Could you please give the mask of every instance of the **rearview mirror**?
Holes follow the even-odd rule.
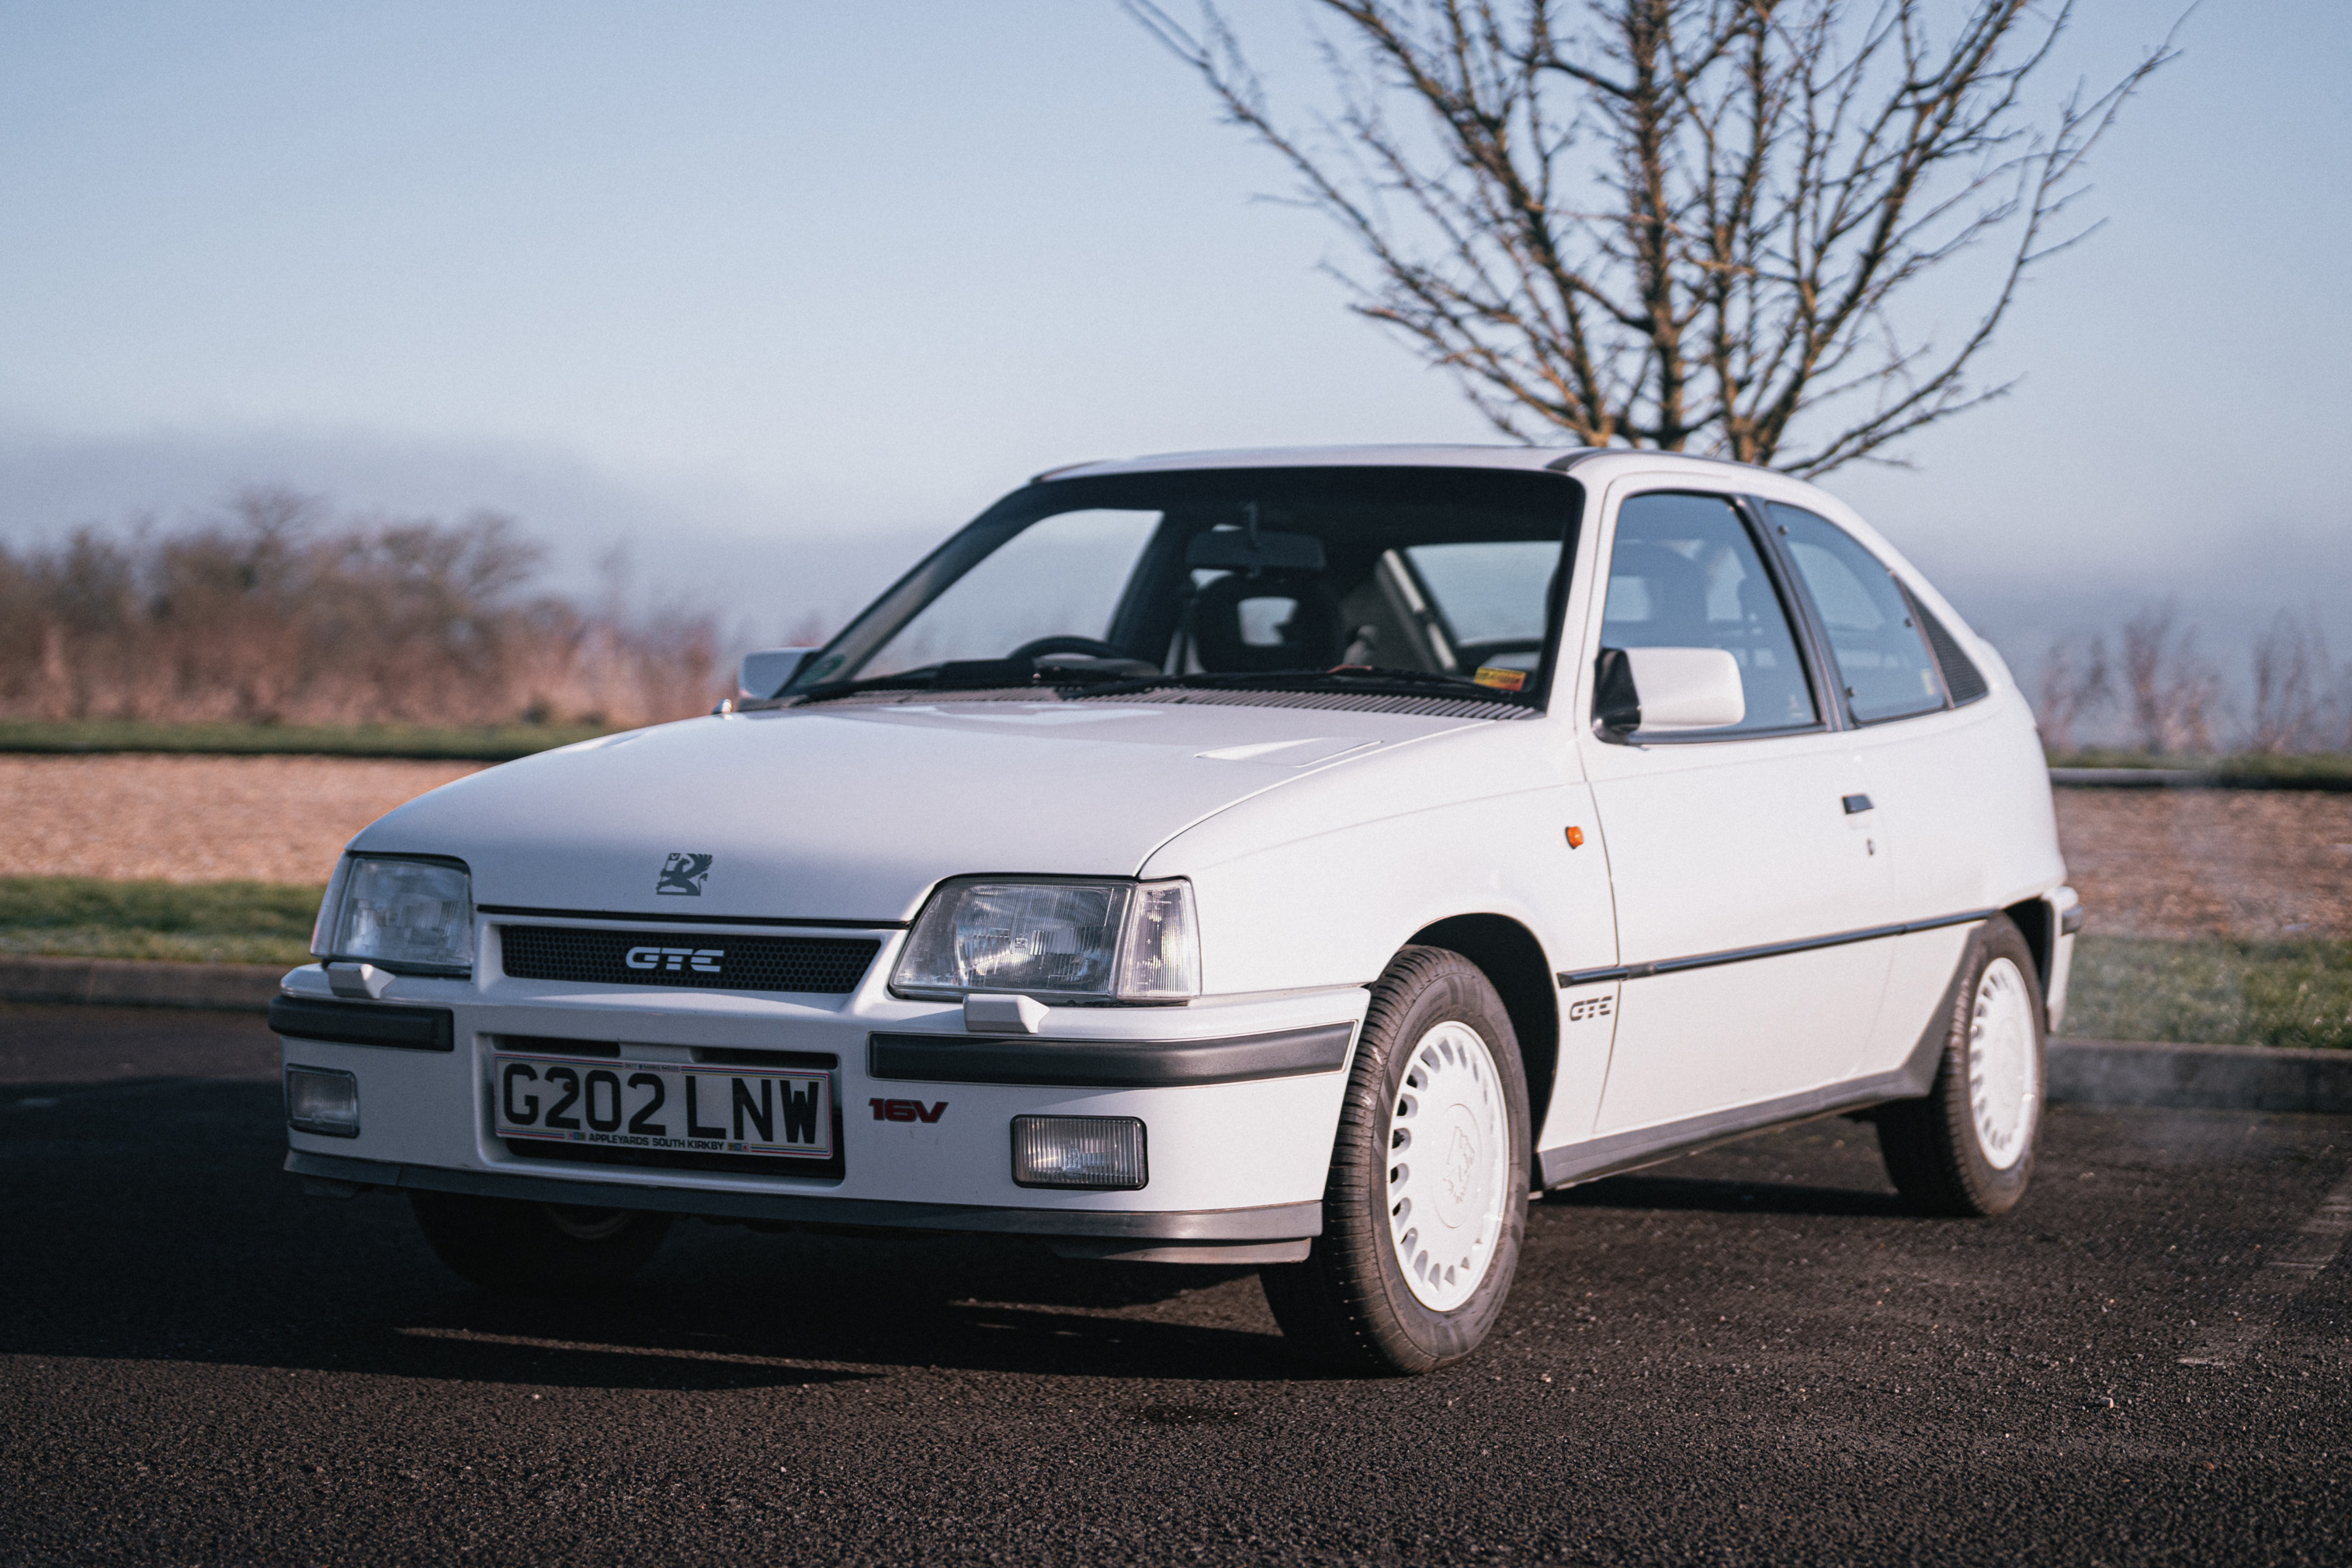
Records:
[[[1313,535],[1257,530],[1222,529],[1194,535],[1186,550],[1186,566],[1195,570],[1321,572],[1327,560],[1321,540]]]
[[[744,655],[739,668],[739,697],[745,700],[763,700],[774,697],[792,679],[803,662],[817,649],[811,647],[792,647],[754,651]]]

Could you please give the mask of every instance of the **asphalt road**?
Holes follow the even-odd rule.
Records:
[[[1528,1251],[1502,1329],[1470,1363],[1419,1381],[1351,1381],[1301,1374],[1246,1274],[1065,1263],[1015,1244],[765,1236],[689,1222],[627,1295],[592,1305],[520,1305],[484,1297],[438,1268],[393,1196],[313,1200],[280,1172],[275,1045],[256,1019],[189,1014],[0,1007],[0,1563],[348,1563],[1364,1562],[1369,1563],[2352,1563],[2352,1255],[2311,1269],[2327,1240],[2300,1230],[2352,1172],[2352,1119],[2057,1110],[2028,1204],[1996,1223],[1921,1221],[1898,1209],[1865,1127],[1823,1121],[1555,1196],[1532,1212]]]

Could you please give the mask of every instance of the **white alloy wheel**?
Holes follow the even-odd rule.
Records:
[[[1969,1023],[1969,1075],[1973,1127],[1985,1161],[1997,1172],[2013,1168],[2031,1145],[2040,1106],[2034,1057],[2033,1000],[2015,963],[1999,956],[1986,966],[1977,985]]]
[[[1433,1311],[1451,1311],[1470,1299],[1487,1273],[1505,1224],[1512,1162],[1507,1096],[1486,1044],[1476,1029],[1451,1019],[1434,1026],[1416,1043],[1391,1111],[1388,1131],[1390,1235],[1405,1282],[1417,1301]]]

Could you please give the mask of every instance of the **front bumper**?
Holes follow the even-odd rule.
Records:
[[[641,1209],[772,1226],[1005,1235],[1043,1238],[1066,1256],[1149,1261],[1256,1264],[1298,1260],[1322,1227],[1320,1201],[1216,1211],[1097,1211],[868,1200],[683,1186],[584,1183],[577,1179],[402,1165],[291,1150],[284,1166],[326,1196],[346,1196],[372,1189],[447,1192],[535,1202]]]
[[[332,1192],[371,1187],[468,1193],[595,1206],[643,1208],[761,1224],[900,1228],[1033,1236],[1079,1255],[1255,1262],[1294,1258],[1320,1228],[1320,1200],[1350,1052],[1368,994],[1360,988],[1326,989],[1160,1008],[1055,1008],[1031,1037],[969,1034],[958,1005],[889,997],[886,952],[856,994],[830,999],[487,978],[479,982],[399,976],[378,1001],[336,998],[316,964],[289,973],[276,1016],[286,1065],[348,1071],[359,1081],[359,1134],[333,1138],[289,1129],[288,1169]],[[629,1055],[698,1062],[745,1050],[831,1057],[841,1161],[830,1174],[780,1160],[773,1173],[549,1162],[519,1154],[493,1133],[492,1059],[501,1039],[623,1041]],[[1129,1192],[1024,1189],[1013,1183],[1011,1121],[1027,1115],[1139,1117],[1149,1129],[1150,1184]],[[931,1120],[890,1120],[884,1107],[907,1097],[942,1109]],[[418,1012],[446,1014],[446,1027],[420,1025]]]

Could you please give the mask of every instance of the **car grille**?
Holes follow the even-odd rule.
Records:
[[[594,984],[832,994],[855,991],[882,944],[874,939],[624,931],[521,925],[501,927],[504,973],[517,978]]]

